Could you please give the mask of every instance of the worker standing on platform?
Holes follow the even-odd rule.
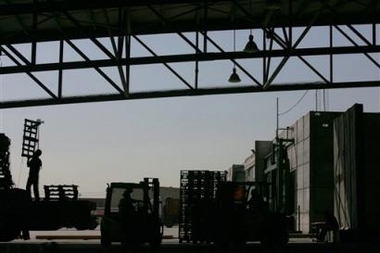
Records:
[[[39,201],[39,184],[38,186],[39,180],[39,173],[42,166],[42,162],[40,158],[42,151],[38,148],[34,153],[31,159],[27,162],[27,166],[30,168],[29,172],[29,176],[27,181],[26,188],[27,193],[31,196],[31,188],[33,185],[33,190],[35,201]]]

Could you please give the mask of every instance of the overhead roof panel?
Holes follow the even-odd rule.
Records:
[[[0,44],[15,43],[26,43],[34,41],[52,41],[64,38],[70,39],[94,37],[106,37],[110,35],[127,34],[151,34],[196,31],[205,31],[272,27],[320,25],[363,24],[380,23],[380,1],[374,0],[258,0],[238,0],[220,1],[206,0],[200,1],[190,0],[77,0],[2,0],[0,4]]]

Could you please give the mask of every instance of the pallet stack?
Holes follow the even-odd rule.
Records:
[[[212,214],[212,207],[215,200],[217,187],[219,182],[226,181],[226,171],[192,170],[182,170],[180,178],[180,196],[179,229],[179,239],[180,243],[185,242],[191,242],[195,243],[202,242],[208,242],[209,238],[208,234],[211,224],[208,223],[208,216]]]
[[[45,199],[45,200],[50,201],[57,200],[61,201],[68,200],[74,200],[72,201],[78,200],[78,186],[76,185],[44,185]]]
[[[12,187],[13,183],[11,174],[10,169],[9,155],[10,155],[9,149],[10,145],[10,140],[6,135],[1,133],[0,136],[0,188],[3,189],[8,189]]]

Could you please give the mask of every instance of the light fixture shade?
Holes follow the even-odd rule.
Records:
[[[250,53],[254,53],[259,51],[259,50],[256,44],[253,40],[253,35],[251,35],[253,34],[249,35],[249,40],[246,45],[244,49],[244,52]]]
[[[236,83],[241,82],[240,78],[236,72],[236,68],[233,68],[233,72],[230,77],[228,81],[232,83]]]

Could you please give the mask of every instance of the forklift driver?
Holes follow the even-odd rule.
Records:
[[[121,215],[122,219],[133,217],[133,216],[135,213],[135,209],[133,204],[134,200],[132,199],[131,194],[133,191],[133,189],[126,189],[124,193],[123,192],[123,197],[120,201],[119,204],[119,212]]]
[[[134,205],[135,200],[132,199],[131,195],[133,191],[133,189],[126,189],[124,193],[123,194],[123,198],[120,200],[119,205],[119,213],[120,221],[122,225],[122,229],[124,232],[125,238],[124,236],[123,242],[124,244],[132,246],[136,241],[136,235],[135,233],[138,228],[137,227],[136,219],[137,215],[137,212]]]

